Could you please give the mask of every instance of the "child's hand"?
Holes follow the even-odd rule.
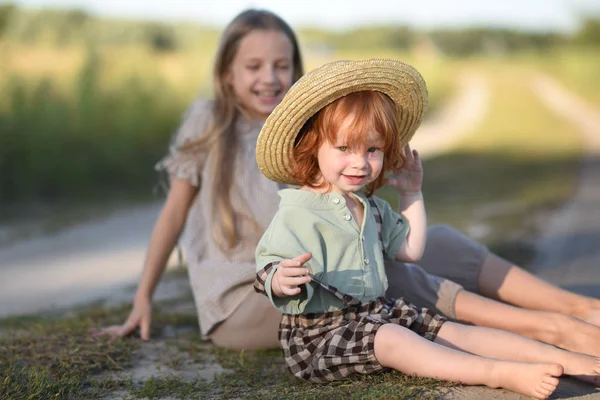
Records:
[[[272,279],[272,290],[275,295],[279,297],[296,295],[300,293],[302,288],[298,287],[311,281],[308,269],[303,267],[303,264],[312,258],[312,254],[308,252],[292,259],[285,259],[281,261]]]
[[[405,165],[401,169],[394,171],[393,175],[385,180],[385,184],[394,187],[401,194],[413,194],[421,191],[423,176],[423,171],[421,161],[417,151],[415,150],[411,150],[409,145],[407,145],[404,150],[405,158]]]

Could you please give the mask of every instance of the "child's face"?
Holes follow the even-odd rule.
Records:
[[[348,147],[346,140],[347,128],[354,119],[351,117],[347,117],[337,133],[336,143],[331,143],[326,140],[319,146],[318,157],[319,168],[324,179],[331,184],[331,190],[345,195],[358,190],[377,179],[383,167],[383,152],[384,140],[381,134],[373,130],[369,130],[367,139],[365,143],[352,150]]]
[[[293,76],[293,48],[291,42],[285,34],[276,30],[256,30],[246,35],[240,42],[238,50],[232,62],[227,78],[228,83],[232,85],[235,95],[248,117],[254,119],[265,120],[279,103],[292,84]]]

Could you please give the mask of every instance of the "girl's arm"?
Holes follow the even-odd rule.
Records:
[[[171,179],[171,186],[167,199],[154,227],[145,260],[142,274],[134,300],[132,311],[124,324],[105,328],[96,333],[101,334],[107,334],[114,337],[120,337],[128,335],[140,327],[140,335],[143,340],[148,340],[150,336],[151,310],[151,299],[158,283],[164,271],[169,257],[184,226],[189,209],[198,191],[198,187],[192,185],[184,179]]]

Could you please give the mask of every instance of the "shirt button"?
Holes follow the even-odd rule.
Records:
[[[344,218],[346,221],[350,221],[352,218],[353,217],[349,214],[345,214],[344,217]]]
[[[369,263],[369,259],[367,258],[365,258],[364,261],[367,266]]]
[[[340,203],[340,199],[338,198],[333,198],[332,202],[337,205],[338,204]]]
[[[362,241],[365,241],[365,236],[363,236],[361,237]]]

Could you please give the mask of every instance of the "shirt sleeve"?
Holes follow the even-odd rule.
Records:
[[[314,288],[310,285],[305,285],[301,286],[301,291],[298,295],[279,297],[275,296],[272,291],[272,280],[281,260],[294,258],[306,252],[305,246],[302,245],[302,240],[295,234],[290,220],[278,212],[274,218],[259,242],[256,249],[256,268],[257,272],[256,279],[254,286],[256,291],[267,295],[272,304],[283,313],[290,314],[299,314],[303,312],[306,306],[314,294]],[[318,267],[310,267],[314,260],[311,260],[305,265],[310,271],[319,270]]]
[[[171,176],[188,181],[191,185],[199,187],[201,174],[206,158],[206,152],[201,153],[190,151],[185,152],[181,150],[182,146],[189,142],[199,138],[205,134],[212,116],[212,102],[204,99],[196,99],[189,107],[183,115],[182,120],[170,145],[169,154],[157,163],[155,167],[156,171],[165,171]]]
[[[408,221],[403,215],[396,212],[392,209],[388,202],[382,199],[374,197],[382,218],[382,237],[386,258],[390,260],[394,260],[396,255],[405,241],[410,228]]]

